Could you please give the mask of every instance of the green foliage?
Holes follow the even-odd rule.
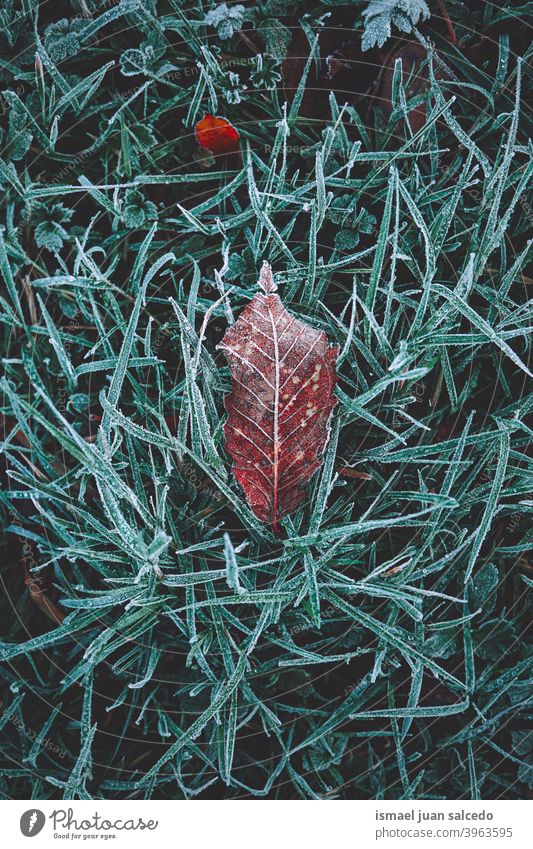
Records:
[[[258,33],[264,42],[266,51],[269,54],[277,61],[283,61],[287,54],[292,38],[291,30],[282,23],[282,22],[275,18],[268,18],[259,24],[258,29]]]
[[[60,62],[78,53],[81,47],[81,36],[85,27],[85,21],[75,18],[71,20],[67,19],[63,19],[49,25],[46,29],[44,35],[44,45],[49,55],[54,62]]]
[[[59,252],[63,246],[64,241],[68,238],[68,233],[63,225],[68,223],[74,214],[74,210],[65,206],[60,202],[51,202],[47,204],[35,203],[32,207],[32,224],[35,225],[34,234],[35,242],[39,248],[45,248],[52,252]]]
[[[246,10],[244,6],[240,4],[229,6],[224,2],[208,12],[203,21],[206,26],[211,26],[216,28],[218,37],[223,40],[229,40],[235,33],[240,31],[242,27]]]
[[[515,7],[516,29],[509,27],[510,7],[485,6],[483,17],[453,2],[459,44],[445,52],[437,18],[413,21],[427,49],[419,66],[353,60],[347,78],[328,77],[324,60],[360,31],[362,4],[247,5],[228,38],[203,20],[224,7],[184,15],[180,2],[71,3],[73,14],[12,0],[2,11],[4,106],[0,175],[5,197],[0,232],[2,359],[1,410],[2,630],[0,640],[1,793],[8,798],[461,798],[522,798],[531,786],[531,407],[531,145],[526,8]],[[264,259],[270,261],[285,306],[339,345],[337,407],[325,461],[300,512],[284,520],[279,538],[253,516],[230,472],[222,432],[230,375],[217,347],[226,329],[257,291],[258,272]],[[207,157],[195,141],[194,126],[207,113],[226,117],[239,133],[242,153]],[[474,62],[470,50],[486,33],[491,47],[484,62]],[[375,67],[374,98],[358,81]]]
[[[273,90],[281,82],[282,76],[278,69],[278,63],[269,57],[259,54],[256,58],[256,66],[254,70],[250,75],[250,80],[254,87],[262,89]]]
[[[420,20],[428,20],[430,13],[426,0],[371,0],[362,14],[365,20],[365,28],[362,41],[362,49],[367,50],[375,46],[382,47],[385,42],[391,35],[393,23],[401,32],[410,33]]]
[[[3,151],[6,160],[17,161],[23,159],[28,152],[34,137],[28,127],[27,117],[15,101],[10,110],[8,117],[8,130]]]
[[[123,220],[125,225],[129,228],[137,229],[146,224],[148,220],[156,218],[157,212],[156,205],[152,202],[147,200],[140,191],[132,189],[128,189],[125,194],[123,210]]]

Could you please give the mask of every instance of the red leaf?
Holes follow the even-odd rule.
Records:
[[[196,135],[199,145],[215,154],[224,154],[233,153],[239,150],[239,134],[229,121],[224,118],[213,116],[207,113],[202,120],[195,125]]]
[[[336,402],[333,394],[337,379],[335,369],[338,347],[329,345],[326,334],[316,330],[290,314],[276,293],[270,266],[264,262],[259,281],[264,293],[256,295],[224,337],[219,347],[224,351],[232,373],[232,390],[225,400],[228,417],[224,430],[227,450],[233,460],[233,472],[243,489],[248,503],[259,519],[272,524],[277,534],[279,519],[297,509],[304,497],[306,484],[320,466],[329,437],[331,415]]]

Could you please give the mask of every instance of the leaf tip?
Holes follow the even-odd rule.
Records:
[[[260,273],[259,282],[260,287],[266,294],[270,294],[276,292],[277,286],[273,278],[272,269],[270,265],[267,261],[263,261]]]

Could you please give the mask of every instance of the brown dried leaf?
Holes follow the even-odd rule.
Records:
[[[276,293],[270,266],[264,262],[259,283],[264,293],[257,294],[241,314],[238,320],[226,333],[219,347],[224,351],[232,374],[232,390],[225,400],[228,417],[224,430],[227,450],[233,460],[233,472],[242,487],[248,503],[259,519],[272,524],[276,534],[280,518],[296,510],[304,498],[306,484],[320,466],[329,437],[331,415],[336,402],[334,391],[337,379],[335,369],[338,347],[329,344],[325,333],[316,330],[289,313]]]

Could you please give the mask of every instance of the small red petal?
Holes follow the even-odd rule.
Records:
[[[239,150],[239,135],[236,129],[225,118],[214,116],[207,114],[195,127],[197,140],[200,146],[208,150],[215,155],[233,153]]]

